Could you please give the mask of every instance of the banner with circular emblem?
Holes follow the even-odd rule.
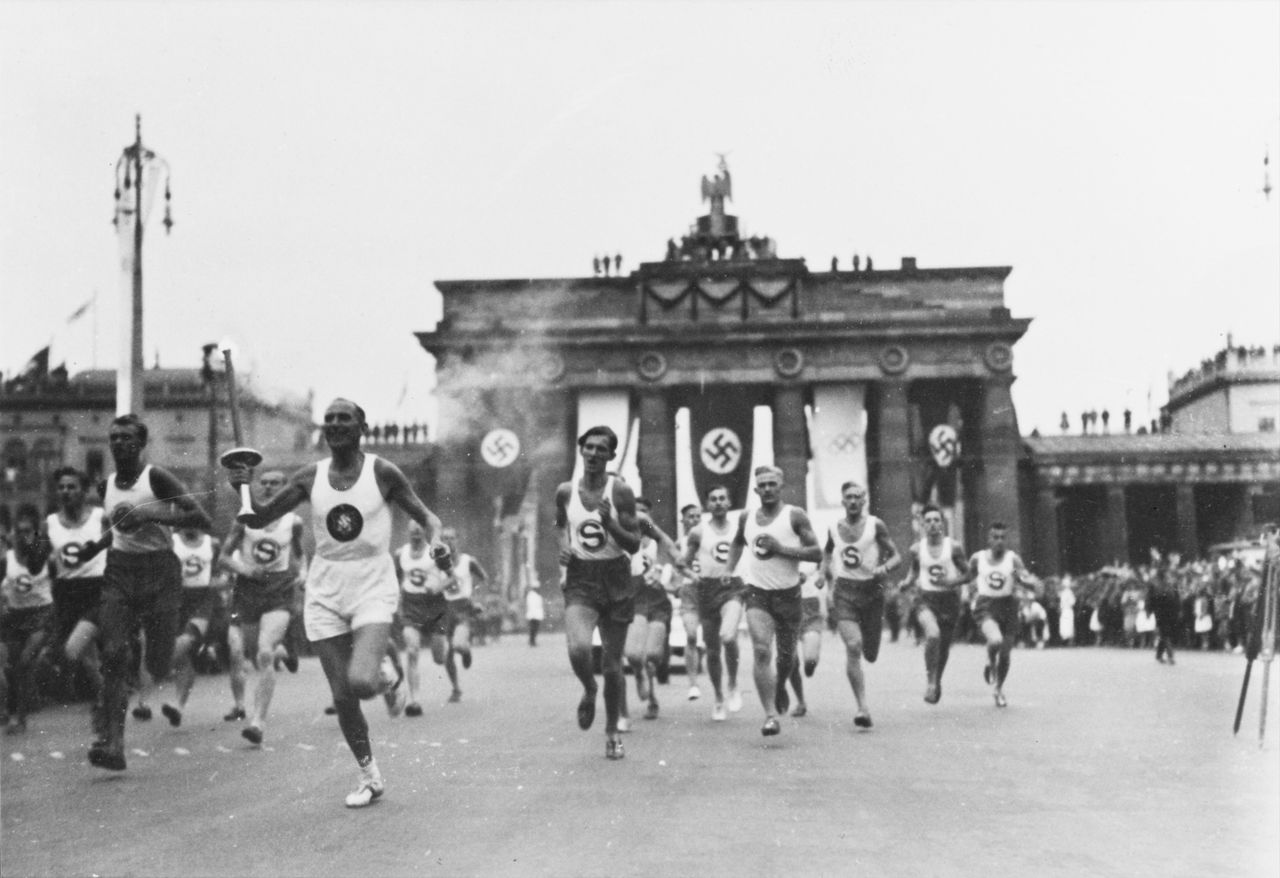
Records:
[[[736,507],[743,506],[748,498],[752,454],[755,399],[735,392],[733,388],[725,387],[690,402],[690,448],[696,489],[700,503],[713,486],[724,485],[729,489],[732,504]]]

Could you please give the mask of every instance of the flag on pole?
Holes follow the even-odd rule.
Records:
[[[96,303],[96,295],[86,301],[71,314],[67,319],[66,323],[70,324],[74,322],[84,315]]]

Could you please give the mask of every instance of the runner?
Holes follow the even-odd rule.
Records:
[[[863,657],[872,664],[878,656],[883,629],[886,582],[887,575],[900,564],[901,558],[883,522],[875,516],[865,513],[868,491],[861,485],[849,480],[840,487],[845,516],[830,528],[824,552],[824,571],[833,580],[832,611],[846,648],[846,673],[857,704],[854,726],[865,729],[872,726],[865,690],[865,678],[861,663]]]
[[[656,696],[656,678],[659,666],[665,658],[670,626],[673,616],[672,605],[662,578],[661,557],[667,557],[684,567],[675,544],[650,518],[652,504],[643,497],[635,499],[637,521],[641,535],[641,546],[631,557],[631,576],[635,594],[635,616],[627,631],[624,653],[635,678],[638,698],[647,702],[645,719],[655,720],[660,712]],[[628,719],[623,697],[623,719]],[[626,731],[629,722],[622,725],[620,731]],[[692,659],[686,653],[686,667]]]
[[[697,595],[697,572],[691,569],[686,573],[679,573],[680,586],[677,594],[682,625],[686,636],[685,657],[686,675],[689,681],[688,700],[697,700],[702,694],[697,682],[701,669],[702,658],[698,645],[698,630],[700,622]],[[696,504],[688,504],[681,509],[681,523],[683,534],[676,542],[677,554],[675,558],[684,560],[687,554],[688,534],[702,521],[702,509]]]
[[[761,730],[764,736],[780,734],[779,714],[785,714],[790,705],[785,685],[795,658],[795,649],[801,616],[799,564],[804,561],[820,562],[822,553],[807,515],[801,508],[782,503],[783,471],[775,466],[760,466],[753,472],[761,507],[754,512],[743,512],[731,549],[727,567],[735,569],[747,546],[751,550],[744,561],[743,578],[746,584],[746,617],[754,655],[754,679],[766,718]],[[772,654],[775,635],[777,643],[776,671]]]
[[[940,509],[930,503],[921,510],[925,538],[914,543],[909,551],[911,567],[900,588],[917,588],[915,610],[917,622],[925,637],[924,655],[927,683],[924,699],[929,704],[937,704],[942,694],[941,681],[946,665],[960,610],[959,588],[968,580],[969,563],[960,544],[945,535],[945,520]]]
[[[470,669],[472,662],[472,622],[476,612],[473,602],[477,588],[483,589],[489,581],[488,574],[480,563],[472,556],[458,551],[456,530],[450,526],[443,529],[441,540],[449,549],[452,577],[448,579],[445,592],[448,608],[448,634],[449,646],[446,659],[447,665],[452,666],[449,677],[456,681],[457,677],[454,655],[461,655],[463,669]]]
[[[729,566],[732,544],[739,523],[728,518],[731,501],[726,486],[714,486],[706,495],[708,519],[695,525],[686,535],[685,564],[697,573],[697,601],[698,615],[703,626],[707,672],[713,687],[715,698],[712,714],[713,721],[725,721],[728,712],[738,712],[743,704],[737,685],[739,661],[738,628],[742,620],[744,585]],[[727,701],[724,685],[722,670],[727,672]]]
[[[177,530],[173,539],[173,548],[181,567],[183,588],[179,621],[179,633],[174,646],[174,682],[177,705],[162,701],[161,712],[173,727],[178,727],[196,677],[194,658],[202,647],[219,598],[212,584],[212,573],[217,562],[218,544],[208,533],[193,527],[184,527]]]
[[[399,593],[390,549],[392,525],[391,506],[398,507],[432,536],[439,534],[440,521],[419,499],[399,467],[359,448],[367,427],[363,408],[340,397],[327,406],[322,432],[333,456],[304,467],[292,476],[282,490],[264,502],[253,501],[254,516],[243,523],[248,527],[261,528],[309,500],[317,551],[308,571],[304,620],[308,636],[327,676],[342,733],[361,770],[357,789],[346,797],[346,807],[365,807],[382,795],[386,787],[374,757],[360,701],[382,693],[393,716],[403,707],[403,688],[385,654]],[[229,468],[233,488],[250,483],[251,471],[244,465]]]
[[[408,703],[405,709],[406,716],[417,717],[423,715],[419,700],[420,684],[419,658],[423,642],[427,643],[435,664],[445,667],[451,686],[450,703],[461,701],[456,668],[449,660],[449,624],[450,610],[446,594],[450,588],[455,588],[456,573],[447,552],[434,558],[424,529],[415,522],[409,527],[409,541],[395,556],[396,573],[400,586],[399,620],[405,645],[408,683]]]
[[[69,666],[83,668],[92,692],[92,713],[95,735],[105,735],[105,716],[102,711],[102,688],[101,659],[97,644],[97,608],[100,600],[106,557],[100,554],[86,561],[81,558],[85,544],[102,537],[107,524],[101,507],[88,505],[89,476],[73,467],[65,466],[53,472],[59,509],[46,517],[45,538],[50,546],[55,573],[53,596],[56,618],[55,645],[62,650]]]
[[[193,527],[209,530],[211,521],[180,480],[167,470],[143,461],[149,435],[147,425],[133,413],[114,418],[109,429],[109,448],[117,468],[101,492],[112,528],[100,539],[87,544],[81,556],[84,561],[105,548],[107,552],[104,584],[99,611],[103,657],[104,703],[107,714],[107,737],[89,747],[88,759],[95,767],[125,771],[124,728],[128,681],[136,633],[141,628],[145,642],[145,657],[140,666],[139,676],[148,671],[153,684],[161,685],[170,673],[182,599],[182,572],[173,548],[172,527]]]
[[[15,735],[27,732],[27,716],[36,706],[35,668],[37,659],[44,645],[54,617],[53,580],[54,566],[49,557],[49,546],[40,538],[38,513],[34,507],[21,507],[15,517],[13,544],[0,558],[0,714],[4,714],[7,723],[6,734]],[[7,717],[10,685],[13,689],[14,717]]]
[[[223,567],[235,575],[228,631],[230,658],[229,679],[234,701],[233,709],[223,718],[230,721],[245,720],[245,695],[249,664],[256,668],[252,715],[240,735],[256,747],[262,744],[268,709],[274,694],[277,663],[284,662],[292,672],[297,669],[297,657],[289,655],[284,645],[296,601],[297,583],[305,561],[302,544],[303,522],[294,512],[288,512],[259,529],[237,522],[228,536]],[[286,487],[286,478],[281,470],[268,470],[258,478],[258,497],[262,503],[268,503]]]
[[[625,756],[618,725],[621,701],[625,696],[622,656],[627,630],[635,615],[635,598],[628,555],[639,550],[640,542],[633,491],[624,481],[607,473],[607,464],[616,457],[618,438],[608,426],[589,427],[577,440],[584,467],[581,479],[562,482],[556,490],[556,525],[560,539],[560,559],[566,567],[564,583],[566,637],[570,663],[584,690],[576,712],[579,727],[586,731],[594,723],[597,689],[592,666],[592,634],[598,625],[601,637],[606,719],[606,758],[617,760]]]
[[[1037,580],[1026,570],[1020,557],[1006,546],[1007,526],[998,520],[989,526],[989,547],[973,555],[963,582],[973,581],[977,584],[974,605],[974,617],[986,642],[988,662],[983,671],[984,680],[993,687],[993,695],[996,706],[1002,708],[1007,706],[1003,685],[1010,669],[1011,651],[1017,639],[1020,607],[1016,587],[1021,584],[1034,584]]]
[[[826,614],[823,607],[823,588],[825,576],[824,566],[807,563],[800,566],[801,580],[801,619],[798,645],[800,660],[793,663],[788,679],[796,696],[796,704],[791,713],[792,717],[800,718],[807,715],[807,704],[805,699],[803,678],[812,676],[817,666],[820,656],[822,636],[826,623]],[[803,663],[803,676],[800,670]]]

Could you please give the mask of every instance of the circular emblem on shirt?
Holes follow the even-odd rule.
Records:
[[[604,547],[607,539],[607,535],[602,523],[595,520],[586,520],[578,528],[578,536],[584,548],[590,551],[597,551]]]
[[[1006,580],[1004,574],[998,571],[996,571],[989,574],[987,578],[988,585],[994,592],[1004,588],[1006,584]]]
[[[518,458],[521,448],[518,436],[511,430],[504,428],[497,428],[487,433],[480,443],[480,448],[482,457],[486,463],[495,468],[504,468],[510,465]]]
[[[363,530],[363,516],[357,508],[349,504],[341,504],[332,508],[326,517],[326,527],[331,537],[340,542],[349,542],[357,538]]]
[[[722,541],[715,544],[713,552],[713,556],[716,561],[722,563],[726,563],[729,559],[731,546],[728,541]]]
[[[81,543],[72,542],[62,546],[59,552],[59,559],[62,566],[68,569],[73,569],[81,565],[81,557],[84,547]]]
[[[272,539],[264,539],[257,542],[254,547],[252,552],[254,560],[258,563],[264,565],[269,565],[275,561],[280,557],[282,550],[282,546],[276,541]]]
[[[760,535],[753,541],[752,550],[755,557],[762,560],[766,560],[774,556],[774,552],[763,545],[764,535]]]
[[[841,555],[842,561],[847,568],[851,569],[855,569],[861,566],[862,559],[859,550],[854,546],[845,546],[842,550]]]
[[[936,585],[941,584],[944,578],[945,571],[942,565],[931,565],[928,569],[928,576],[930,583]]]
[[[34,583],[32,578],[28,573],[23,573],[18,576],[15,581],[15,590],[21,594],[27,594],[32,590]]]
[[[202,559],[196,556],[192,556],[186,558],[183,564],[184,575],[190,577],[198,576],[202,573],[204,566]]]
[[[415,587],[420,589],[425,587],[426,583],[426,572],[420,568],[415,568],[408,571],[407,577],[410,583]]]
[[[736,469],[742,457],[743,448],[742,443],[736,432],[727,427],[718,427],[710,430],[703,436],[699,448],[701,462],[706,469],[718,475],[728,474]]]

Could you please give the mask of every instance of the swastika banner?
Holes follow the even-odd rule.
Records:
[[[698,499],[702,502],[711,487],[722,484],[728,487],[733,505],[738,508],[746,503],[749,491],[752,454],[755,398],[732,387],[717,387],[713,391],[698,397],[689,403],[691,456]]]
[[[865,386],[859,384],[821,384],[814,387],[814,407],[810,432],[815,494],[818,508],[832,508],[841,506],[840,485],[852,479],[867,487]]]

